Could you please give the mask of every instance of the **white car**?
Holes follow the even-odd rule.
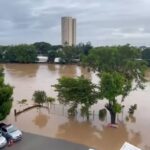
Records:
[[[3,137],[1,131],[0,132],[0,148],[2,148],[6,146],[7,145],[7,141],[5,137]]]
[[[17,141],[22,139],[22,132],[14,126],[10,124],[8,125],[6,125],[1,127],[2,135],[7,139],[12,139],[13,141]]]

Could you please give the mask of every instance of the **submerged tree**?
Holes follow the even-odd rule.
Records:
[[[35,91],[32,98],[34,101],[36,103],[40,105],[41,105],[46,102],[47,98],[45,91]]]
[[[115,124],[116,117],[116,113],[120,113],[121,112],[121,108],[122,106],[118,103],[116,98],[118,95],[122,95],[124,91],[125,80],[123,76],[116,72],[110,73],[108,73],[104,72],[103,74],[102,72],[101,78],[100,89],[101,95],[102,97],[100,98],[105,98],[109,100],[109,103],[105,105],[105,106],[110,113],[111,117],[111,123],[114,124]]]
[[[3,69],[0,69],[0,120],[2,120],[6,118],[6,117],[10,112],[12,105],[13,97],[12,99],[13,89],[10,85],[4,83],[4,78]]]
[[[118,96],[122,96],[122,101],[124,101],[125,97],[133,90],[134,90],[138,88],[144,89],[144,85],[143,83],[145,82],[144,75],[146,67],[145,62],[139,59],[141,54],[139,49],[132,47],[129,45],[124,45],[126,46],[106,47],[98,47],[91,50],[88,56],[83,59],[83,64],[95,71],[97,71],[100,79],[99,87],[99,91],[101,99],[107,98],[108,102],[105,106],[110,113],[111,117],[111,123],[114,124],[116,123],[116,113],[120,112],[122,107],[120,103],[116,100]]]
[[[75,115],[76,110],[77,112],[77,108],[80,104],[81,106],[81,111],[83,115],[85,115],[89,120],[89,110],[91,106],[95,103],[98,96],[96,91],[96,87],[90,80],[86,79],[82,76],[81,77],[73,78],[67,77],[63,77],[58,80],[58,84],[54,85],[55,88],[58,93],[58,99],[62,104],[66,104],[70,105],[70,110],[69,108],[68,113],[71,113],[71,115]]]
[[[46,100],[46,101],[48,105],[48,108],[54,101],[55,103],[55,98],[51,97],[47,97]]]

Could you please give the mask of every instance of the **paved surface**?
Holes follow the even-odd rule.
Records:
[[[77,144],[76,144],[62,140],[55,139],[47,137],[45,137],[41,136],[28,133],[25,133],[24,132],[23,137],[22,141],[20,141],[14,144],[10,147],[7,147],[3,149],[6,150],[88,150],[89,148],[83,145]]]

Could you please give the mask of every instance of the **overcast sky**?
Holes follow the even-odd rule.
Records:
[[[84,42],[91,41],[93,45],[109,45],[124,44],[128,43],[139,46],[144,45],[150,46],[150,0],[0,0],[0,45],[9,44],[32,43],[38,41],[45,41],[54,44],[61,44],[61,33],[60,22],[62,16],[71,16],[77,18],[77,42]]]

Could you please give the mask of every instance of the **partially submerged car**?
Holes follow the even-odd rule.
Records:
[[[0,148],[2,148],[6,146],[7,145],[7,141],[5,137],[2,136],[2,132],[0,130]]]
[[[14,141],[14,142],[22,139],[22,132],[14,126],[11,124],[7,125],[3,123],[1,125],[0,123],[0,128],[3,136],[8,140],[10,140],[10,139]]]

